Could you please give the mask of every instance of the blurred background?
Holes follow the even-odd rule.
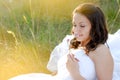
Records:
[[[0,80],[6,80],[11,77],[21,74],[36,72],[50,73],[46,68],[47,63],[49,59],[50,54],[54,47],[61,42],[64,37],[68,34],[70,34],[72,25],[71,23],[72,19],[72,12],[76,6],[77,6],[82,3],[89,2],[94,3],[100,6],[104,13],[106,17],[108,23],[108,27],[109,33],[113,33],[117,31],[120,27],[120,0],[0,0]]]

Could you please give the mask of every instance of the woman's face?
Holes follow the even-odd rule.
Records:
[[[73,16],[73,26],[72,30],[76,39],[79,41],[86,43],[87,42],[90,40],[90,36],[91,24],[89,20],[83,15],[78,13],[75,13]]]

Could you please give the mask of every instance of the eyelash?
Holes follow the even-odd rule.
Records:
[[[80,25],[80,27],[86,27],[81,25]],[[76,25],[73,25],[73,27],[76,27]]]
[[[82,27],[86,27],[84,26],[79,26]]]

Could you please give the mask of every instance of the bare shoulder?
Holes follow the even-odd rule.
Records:
[[[92,55],[92,58],[95,62],[97,60],[101,60],[102,59],[103,60],[108,58],[111,57],[111,54],[109,49],[106,45],[102,44],[98,45],[98,46],[94,51],[90,52],[90,55]]]
[[[98,46],[95,51],[96,54],[99,55],[103,55],[110,54],[110,50],[109,49],[106,45],[102,44],[98,45]]]
[[[92,59],[95,65],[96,72],[98,79],[99,80],[111,80],[112,79],[113,67],[113,58],[112,58],[109,48],[105,45],[101,44],[93,51],[91,51],[89,55]]]

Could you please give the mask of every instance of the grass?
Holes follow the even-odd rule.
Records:
[[[1,35],[3,40],[1,40],[0,47],[0,65],[1,63],[0,70],[0,80],[6,80],[11,77],[17,75],[22,74],[36,72],[40,72],[49,73],[51,72],[47,71],[46,67],[45,67],[49,58],[50,48],[50,46],[46,44],[47,45],[41,44],[37,44],[34,42],[30,42],[22,43],[21,41],[21,43],[16,40],[15,42],[15,39],[12,34],[7,32],[3,32],[4,36],[2,36],[2,33]],[[4,37],[5,35],[5,38],[2,37]],[[2,31],[4,31],[3,29]]]
[[[14,76],[21,74],[27,73],[38,72],[50,73],[46,68],[47,62],[49,58],[50,53],[56,45],[60,43],[65,36],[66,34],[70,34],[71,26],[72,26],[71,21],[72,16],[71,15],[74,8],[79,4],[85,2],[92,2],[96,4],[101,5],[100,6],[104,12],[108,22],[108,28],[110,33],[114,33],[116,30],[120,28],[120,1],[118,0],[50,0],[52,1],[46,0],[0,0],[0,51],[0,80],[6,80],[11,77]]]

